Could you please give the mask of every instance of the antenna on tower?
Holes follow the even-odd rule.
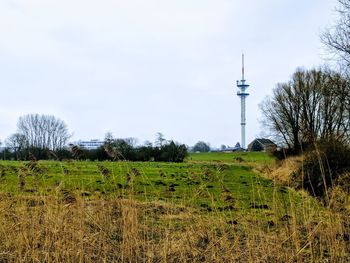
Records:
[[[242,80],[244,80],[244,54],[242,54]]]

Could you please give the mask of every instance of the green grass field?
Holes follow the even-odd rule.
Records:
[[[270,164],[274,161],[274,157],[271,155],[267,153],[259,152],[236,152],[232,153],[216,152],[211,152],[207,153],[191,153],[189,157],[189,161],[208,162],[219,162],[232,163],[236,163],[238,162],[240,157],[242,159],[244,163],[249,163],[251,164],[256,163],[265,164],[263,163]]]
[[[296,206],[301,205],[303,200],[301,196],[283,186],[277,186],[270,180],[263,177],[253,170],[254,165],[269,164],[273,163],[273,158],[266,153],[195,153],[190,155],[185,163],[129,162],[101,162],[79,161],[60,162],[52,161],[38,161],[32,168],[30,162],[18,162],[12,161],[0,162],[0,192],[12,195],[46,196],[62,192],[68,192],[80,195],[87,199],[102,198],[106,196],[114,196],[124,198],[132,193],[135,199],[142,201],[163,201],[169,203],[188,205],[200,209],[204,212],[225,212],[246,213],[250,210],[261,209],[267,211],[271,209],[273,201],[279,200],[278,204],[282,205],[290,202],[291,197]],[[23,174],[23,186],[19,185],[19,174]],[[288,213],[288,206],[284,206],[280,213]]]

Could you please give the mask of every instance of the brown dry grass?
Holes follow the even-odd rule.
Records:
[[[193,208],[160,202],[138,202],[134,200],[132,194],[126,199],[115,198],[87,200],[70,192],[71,198],[57,192],[57,196],[45,197],[28,197],[24,195],[15,197],[4,195],[0,197],[0,262],[306,262],[346,262],[349,258],[349,216],[326,209],[322,210],[313,209],[306,203],[304,211],[292,210],[288,216],[281,217],[280,206],[276,204],[269,213],[274,215],[274,220],[267,222],[261,216],[261,211],[248,215],[241,215],[218,213],[210,215]]]
[[[269,170],[264,170],[265,175],[281,184],[289,186],[291,182],[292,174],[299,169],[302,165],[303,161],[303,157],[301,156],[296,156],[294,157],[290,157],[286,159],[276,163],[274,167]]]

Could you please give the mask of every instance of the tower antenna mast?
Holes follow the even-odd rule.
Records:
[[[244,76],[244,54],[242,54],[242,78],[239,82],[237,79],[237,86],[239,89],[238,93],[237,91],[237,96],[239,96],[241,100],[241,146],[244,150],[246,146],[245,143],[245,130],[246,122],[245,105],[246,97],[250,95],[246,91],[246,90],[250,85],[247,84],[245,79]]]
[[[242,54],[242,80],[244,80],[244,54]]]

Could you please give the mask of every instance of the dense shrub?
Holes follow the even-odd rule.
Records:
[[[297,152],[290,148],[280,148],[282,149],[278,149],[271,154],[279,160],[284,160],[289,157],[298,155],[298,152]]]
[[[154,152],[154,160],[156,161],[171,162],[183,162],[183,161],[187,155],[187,149],[185,145],[177,145],[172,141],[169,143],[164,145],[159,148],[155,148],[153,152]]]
[[[329,189],[341,182],[346,185],[344,181],[346,173],[350,171],[350,147],[346,144],[344,144],[335,140],[328,140],[326,141],[319,141],[311,148],[306,152],[303,165],[294,175],[294,181],[297,187],[304,188],[312,194],[319,197],[325,198]]]

